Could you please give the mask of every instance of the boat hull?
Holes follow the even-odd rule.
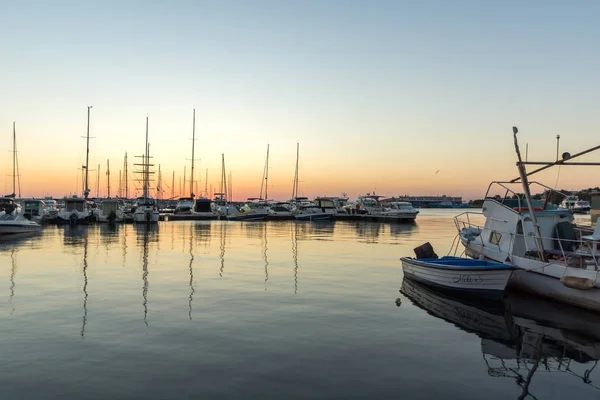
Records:
[[[562,284],[559,278],[532,271],[522,270],[516,270],[512,276],[508,287],[509,289],[521,291],[529,293],[545,298],[583,308],[596,312],[600,312],[600,288],[596,287],[586,290],[580,290],[567,287]]]
[[[0,236],[13,235],[25,233],[36,232],[40,230],[41,226],[36,223],[27,224],[17,223],[4,223],[0,222]]]
[[[147,224],[153,224],[158,223],[159,219],[160,219],[160,215],[159,211],[154,209],[153,207],[145,209],[143,207],[139,207],[133,214],[133,219],[134,223]]]
[[[268,215],[269,214],[257,213],[238,213],[240,214],[236,214],[227,216],[227,219],[231,221],[260,221],[265,220],[265,219]]]
[[[408,278],[424,284],[443,289],[462,292],[469,294],[495,298],[502,297],[513,272],[513,269],[505,268],[500,269],[464,268],[456,269],[438,268],[430,264],[426,263],[410,258],[401,258],[404,276]]]
[[[312,214],[296,214],[295,217],[296,220],[305,221],[324,221],[331,220],[333,216],[333,214],[321,213],[316,213]]]
[[[59,212],[55,220],[56,223],[61,224],[88,224],[92,221],[92,216],[88,213],[76,212]]]

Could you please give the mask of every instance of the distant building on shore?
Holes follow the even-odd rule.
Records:
[[[462,197],[455,197],[443,195],[441,196],[401,196],[389,198],[381,201],[384,202],[400,201],[409,202],[416,208],[471,208],[468,204],[463,201]]]

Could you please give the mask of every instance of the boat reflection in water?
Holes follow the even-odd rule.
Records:
[[[592,376],[600,358],[600,321],[591,313],[578,309],[519,294],[510,293],[503,301],[484,301],[476,299],[466,299],[430,288],[404,278],[400,292],[410,299],[412,303],[430,314],[453,324],[464,331],[475,334],[481,338],[481,349],[489,376],[511,378],[520,386],[522,392],[519,398],[534,397],[530,390],[530,385],[538,369],[546,372],[559,372],[580,378],[583,383],[597,390],[600,397],[600,372],[596,373],[595,381]]]

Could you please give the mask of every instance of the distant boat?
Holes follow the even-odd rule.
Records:
[[[98,222],[120,223],[125,221],[124,204],[123,200],[111,199],[106,199],[101,201],[97,210],[98,214],[97,215]]]
[[[45,222],[47,214],[45,209],[46,207],[45,203],[41,200],[33,199],[27,199],[22,201],[23,209],[23,216],[28,219],[35,222],[40,224]]]
[[[415,219],[419,211],[415,209],[411,206],[410,208],[397,208],[393,209],[384,205],[380,200],[384,196],[366,194],[368,195],[358,196],[357,202],[359,213],[380,217],[394,218],[411,221]]]
[[[40,231],[41,225],[34,221],[26,218],[23,213],[23,209],[15,202],[16,182],[16,125],[13,122],[13,194],[2,198],[0,198],[0,236],[4,238],[19,234],[23,234]]]
[[[337,214],[337,209],[332,198],[322,197],[317,197],[314,201],[307,204],[298,204],[294,215],[297,220],[312,221],[320,221],[331,220],[334,215]]]
[[[264,220],[270,214],[264,205],[262,199],[258,198],[249,198],[247,203],[242,207],[238,213],[226,216],[229,221],[255,221]]]

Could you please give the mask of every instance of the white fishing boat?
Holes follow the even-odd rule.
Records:
[[[23,215],[25,218],[40,224],[44,222],[46,218],[46,208],[45,204],[42,200],[32,199],[26,199],[22,201]]]
[[[146,117],[146,129],[145,152],[142,157],[143,162],[137,165],[143,169],[137,172],[142,175],[143,195],[137,198],[135,211],[133,213],[133,221],[136,223],[142,223],[151,224],[158,223],[160,216],[157,204],[154,199],[149,195],[150,171],[151,166],[150,161],[148,137],[148,117]]]
[[[411,221],[415,220],[419,212],[411,206],[411,208],[397,208],[393,209],[385,206],[380,200],[383,196],[367,194],[368,195],[359,196],[357,200],[357,209],[359,213],[377,217],[392,218],[402,220]]]
[[[123,210],[124,206],[124,202],[122,200],[114,199],[107,199],[100,201],[97,210],[97,218],[98,222],[107,223],[121,223],[125,221],[125,214]]]
[[[585,214],[590,212],[591,210],[591,206],[589,202],[587,201],[578,200],[572,208],[573,213],[580,214]]]
[[[65,206],[57,212],[56,223],[81,224],[87,224],[91,222],[93,218],[92,211],[88,203],[85,199],[74,196],[74,197],[64,199]]]
[[[396,212],[396,215],[410,219],[415,219],[419,211],[413,207],[412,203],[403,201],[392,201],[386,203],[386,207],[388,208],[390,212]]]
[[[468,294],[478,295],[486,297],[498,297],[502,296],[515,268],[511,265],[488,261],[446,256],[448,257],[416,259],[409,257],[401,258],[404,276],[424,284],[444,289],[458,291]]]
[[[600,146],[572,155],[565,153],[560,161],[546,163],[522,161],[517,140],[518,128],[514,128],[515,149],[518,156],[519,177],[509,182],[491,182],[483,204],[482,214],[464,213],[456,217],[455,222],[459,231],[460,239],[470,257],[510,263],[518,268],[512,276],[509,286],[557,301],[600,312],[600,256],[598,252],[600,237],[600,225],[596,225],[594,233],[590,235],[579,233],[573,224],[574,218],[571,210],[554,206],[544,199],[534,200],[531,194],[531,186],[538,186],[545,190],[548,200],[553,189],[538,183],[529,181],[528,176],[556,165],[600,165],[596,163],[573,163],[572,159],[600,148]],[[528,173],[525,168],[527,164],[544,166]],[[498,189],[505,193],[504,197],[491,195]],[[477,225],[476,221],[482,218],[486,220],[483,226]],[[515,190],[510,185],[519,185]]]

